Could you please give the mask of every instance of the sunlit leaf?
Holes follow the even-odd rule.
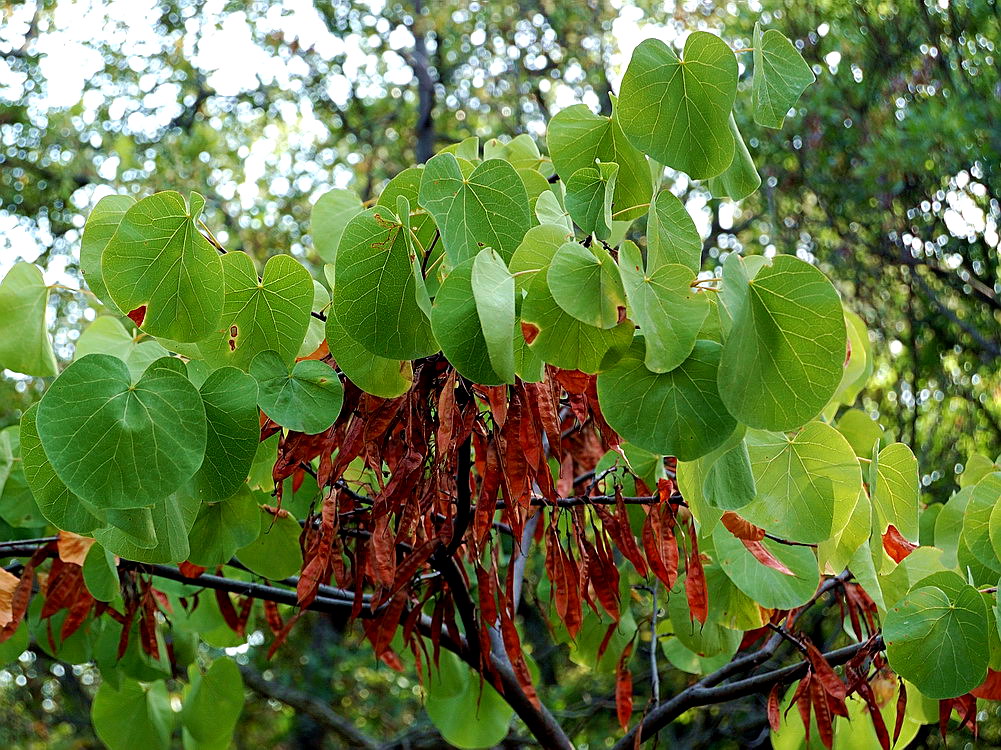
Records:
[[[224,273],[219,253],[201,233],[197,223],[205,202],[203,196],[192,192],[187,206],[178,192],[166,191],[143,198],[128,209],[102,255],[101,272],[111,298],[122,311],[127,312],[145,306],[145,315],[141,328],[151,334],[182,342],[196,341],[211,333],[219,324],[224,302]]]
[[[778,30],[772,28],[762,33],[759,23],[755,25],[753,39],[753,55],[754,71],[752,85],[755,122],[765,127],[780,129],[788,110],[795,105],[804,90],[816,80],[814,73],[793,44]]]
[[[57,374],[56,363],[46,326],[46,309],[49,297],[49,290],[38,267],[25,261],[14,264],[0,283],[0,367],[28,375],[47,377]]]
[[[688,173],[692,178],[701,179],[720,174],[730,165],[734,155],[734,141],[728,126],[737,85],[737,61],[729,46],[719,37],[704,31],[694,31],[686,40],[682,59],[667,45],[656,39],[643,40],[636,48],[622,80],[618,112],[626,137],[640,150],[663,164]]]

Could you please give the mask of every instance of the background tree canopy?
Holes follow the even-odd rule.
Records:
[[[22,258],[42,265],[47,282],[79,288],[83,220],[101,197],[116,191],[140,196],[167,189],[206,194],[205,220],[228,250],[242,250],[260,260],[286,251],[320,268],[324,254],[308,233],[311,205],[328,189],[349,187],[367,201],[404,168],[472,135],[545,135],[547,121],[577,102],[608,116],[634,46],[646,36],[675,41],[686,31],[708,28],[750,48],[756,20],[793,40],[817,77],[779,131],[753,127],[750,107],[734,114],[763,180],[759,190],[741,202],[718,199],[680,173],[672,188],[697,221],[705,269],[721,264],[727,252],[795,254],[820,265],[875,336],[873,373],[859,406],[917,454],[926,503],[948,501],[969,463],[991,462],[1001,449],[1001,283],[998,248],[1001,217],[1001,67],[996,46],[1001,35],[1001,10],[995,0],[890,4],[865,0],[805,3],[761,1],[749,9],[704,1],[664,9],[660,2],[370,2],[119,2],[15,2],[0,9],[0,276]],[[394,673],[357,650],[358,637],[336,616],[304,620],[272,663],[265,663],[260,633],[244,641],[222,632],[212,645],[237,649],[245,682],[257,694],[236,731],[239,745],[338,745],[350,731],[432,744],[437,736],[419,701],[417,676]],[[49,747],[88,727],[95,671],[56,663],[40,648],[0,675],[4,744],[28,746],[40,726]],[[535,622],[541,680],[559,692],[553,708],[583,738],[613,737],[614,674],[597,679],[548,640]],[[705,710],[667,730],[681,743],[754,744],[765,726],[751,703],[721,715]],[[60,362],[72,360],[76,340],[94,313],[80,296],[68,291],[51,296],[48,320]],[[16,423],[42,392],[43,381],[5,373],[0,385],[0,427]],[[739,88],[750,91],[750,73],[741,66]]]

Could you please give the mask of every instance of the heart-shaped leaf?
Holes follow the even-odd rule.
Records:
[[[619,266],[629,305],[630,316],[639,326],[645,340],[645,363],[648,370],[659,373],[670,371],[679,365],[688,357],[695,345],[698,334],[709,310],[707,294],[697,292],[692,286],[695,276],[689,268],[674,264],[665,264],[644,271],[642,256],[634,243],[627,241],[620,246]]]
[[[98,508],[136,508],[149,505],[171,494],[189,480],[203,461],[206,443],[206,414],[197,390],[185,377],[166,364],[170,358],[155,361],[135,384],[124,362],[109,355],[91,354],[73,362],[47,390],[39,405],[37,426],[44,450],[57,474],[70,490]],[[114,463],[115,471],[101,470]]]
[[[128,209],[102,255],[101,272],[111,298],[120,310],[128,312],[145,306],[145,313],[141,328],[152,335],[183,342],[192,342],[202,339],[218,327],[224,303],[224,275],[219,253],[198,229],[196,222],[204,206],[204,197],[192,192],[187,207],[179,192],[165,191],[143,198]]]
[[[729,46],[720,38],[707,32],[695,31],[686,40],[683,60],[670,47],[656,39],[643,40],[636,48],[622,80],[619,102],[619,117],[626,135],[636,148],[663,164],[688,173],[694,179],[704,179],[721,173],[730,165],[734,155],[734,142],[728,123],[736,92],[737,76],[737,61]]]
[[[451,263],[455,265],[472,258],[484,247],[493,247],[507,262],[531,225],[527,192],[514,166],[501,159],[491,159],[478,164],[468,177],[464,177],[457,158],[448,152],[430,159],[425,166],[419,194],[419,204],[433,216],[441,233],[442,241]]]
[[[224,305],[218,331],[198,343],[199,350],[211,367],[231,365],[246,371],[255,356],[266,349],[276,351],[290,364],[295,358],[308,329],[314,292],[312,279],[303,265],[288,255],[277,255],[269,258],[259,279],[250,255],[238,252],[231,252],[222,257],[226,289]]]
[[[301,360],[290,369],[276,352],[264,351],[251,362],[250,373],[257,382],[259,390],[258,403],[267,416],[289,430],[311,434],[317,434],[329,428],[337,418],[343,402],[343,388],[334,370],[327,364],[314,360]]]
[[[716,373],[721,349],[715,342],[698,341],[687,359],[671,372],[660,374],[649,371],[644,364],[645,354],[643,340],[637,339],[616,365],[598,376],[597,389],[602,412],[611,426],[626,440],[656,454],[676,456],[680,461],[690,461],[708,453],[725,441],[737,424],[722,406],[716,387]]]

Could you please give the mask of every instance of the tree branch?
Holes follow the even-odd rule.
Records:
[[[358,730],[349,720],[333,711],[327,704],[290,686],[283,685],[266,679],[258,672],[249,666],[240,665],[239,669],[247,686],[256,693],[266,698],[276,700],[289,706],[298,712],[307,716],[348,743],[345,747],[375,750],[381,747],[379,743]]]
[[[757,651],[735,658],[728,664],[690,686],[667,701],[659,704],[645,717],[641,725],[635,726],[613,746],[613,750],[631,750],[636,746],[638,732],[642,732],[639,741],[647,741],[683,713],[691,708],[730,701],[769,688],[774,684],[799,678],[809,666],[805,661],[732,683],[720,685],[727,678],[754,668],[771,658],[785,639],[777,632]],[[813,596],[791,616],[791,626],[795,626],[805,613],[826,593],[853,577],[848,570],[823,582]],[[869,643],[865,642],[824,654],[833,667],[844,663]],[[883,647],[881,637],[876,648]]]

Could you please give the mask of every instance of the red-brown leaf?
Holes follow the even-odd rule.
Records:
[[[263,605],[266,621],[273,635],[278,635],[284,629],[284,623],[280,613],[276,602],[269,600],[264,600]]]
[[[760,562],[767,567],[771,568],[783,574],[791,576],[795,575],[792,571],[779,560],[759,541],[751,541],[744,539],[740,540],[747,550]]]
[[[588,554],[590,579],[598,600],[606,612],[616,621],[620,619],[619,602],[619,574],[613,562],[605,560],[588,540],[582,539]]]
[[[457,415],[455,395],[456,372],[452,370],[443,385],[438,400],[438,427],[436,435],[436,447],[439,454],[449,453],[454,447],[455,423]]]
[[[65,563],[71,563],[82,566],[85,560],[90,547],[94,544],[95,539],[69,532],[59,531],[57,538],[57,548],[60,559]]]
[[[778,732],[780,725],[779,692],[779,684],[774,684],[769,694],[767,704],[767,716],[770,727],[773,732]]]
[[[883,546],[885,551],[895,562],[899,563],[904,559],[915,549],[920,545],[911,542],[902,536],[895,526],[890,524],[882,536]]]
[[[808,641],[804,641],[807,652],[807,657],[815,674],[816,680],[829,695],[843,701],[846,697],[846,689],[844,684],[815,645]]]
[[[796,705],[805,729],[805,738],[807,746],[809,746],[811,727],[810,715],[811,713],[811,700],[810,695],[811,691],[812,673],[808,672],[800,681],[794,694],[790,705]]]
[[[618,661],[616,672],[616,689],[615,693],[617,716],[623,732],[627,730],[630,722],[633,708],[633,687],[632,674],[628,667],[628,662],[633,649],[634,640],[630,640],[624,649]]]
[[[143,324],[147,308],[145,304],[128,312],[127,317],[133,321],[138,328]]]
[[[687,575],[685,581],[685,587],[691,616],[704,625],[708,615],[708,595],[704,570],[700,554],[698,550],[697,537],[694,522],[691,522],[689,532],[691,547],[686,564]]]
[[[830,750],[833,744],[833,718],[830,711],[824,687],[818,679],[812,679],[810,687],[810,696],[816,722],[823,745]]]
[[[907,699],[906,688],[904,681],[902,679],[898,679],[899,692],[896,707],[896,714],[893,738],[893,744],[896,744],[901,732],[905,716]],[[1001,673],[988,670],[995,675],[1001,675]],[[991,679],[989,674],[988,680]]]
[[[981,699],[997,701],[1001,700],[1001,672],[988,668],[988,672],[986,680],[979,686],[970,692],[974,696]]]
[[[589,383],[594,376],[578,370],[568,370],[556,369],[554,375],[556,380],[568,394],[582,394],[586,393]]]
[[[761,541],[765,536],[765,530],[751,523],[732,511],[725,511],[721,517],[721,521],[725,528],[738,539],[749,541]]]
[[[196,578],[203,574],[206,569],[205,567],[196,565],[187,561],[184,561],[178,567],[182,575],[187,578]]]
[[[18,589],[21,582],[21,579],[7,571],[0,568],[0,628],[7,626],[13,620],[13,601],[15,593]]]
[[[240,619],[235,608],[228,592],[216,589],[214,592],[217,603],[221,614],[228,627],[230,627],[235,633],[240,633]]]
[[[337,524],[336,502],[332,491],[324,498],[321,515],[320,533],[313,536],[313,542],[305,552],[304,563],[297,586],[297,596],[301,607],[307,607],[315,600],[319,586],[329,581],[334,536]]]
[[[647,561],[652,572],[669,590],[673,588],[677,578],[677,569],[678,557],[676,540],[673,533],[661,523],[660,515],[657,508],[650,508],[644,522],[641,537]],[[663,559],[664,550],[673,550],[673,556],[668,561]]]
[[[857,687],[857,691],[860,697],[866,702],[871,722],[880,745],[883,750],[890,750],[891,744],[888,732],[879,706],[870,683],[866,679],[864,673]]]

